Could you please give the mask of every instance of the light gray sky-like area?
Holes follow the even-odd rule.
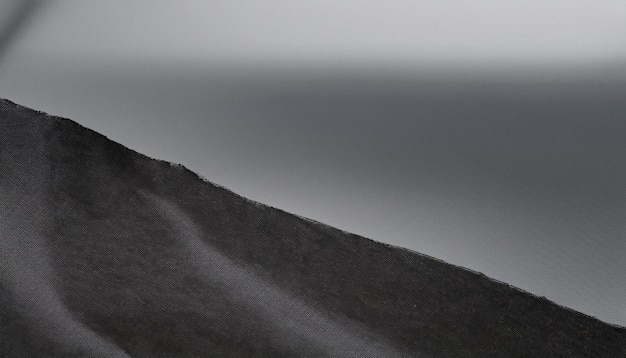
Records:
[[[354,1],[350,0],[262,1],[54,1],[45,2],[24,21],[15,22],[13,38],[0,58],[0,96],[39,110],[70,118],[146,155],[182,164],[213,181],[246,197],[371,238],[418,251],[479,272],[609,322],[626,325],[626,116],[626,9],[624,0],[598,0]],[[21,2],[6,2],[0,5],[0,29]]]
[[[54,0],[46,3],[46,14],[33,23],[30,40],[22,46],[35,53],[64,58],[108,58],[170,61],[174,60],[267,61],[311,61],[384,62],[416,65],[445,62],[458,65],[466,62],[560,64],[564,62],[591,62],[624,57],[626,53],[626,6],[623,0],[528,0],[524,1],[512,0],[411,0],[364,1],[346,0],[310,0],[295,2],[287,0],[216,0],[212,1],[188,0],[173,2],[165,0],[135,1]]]

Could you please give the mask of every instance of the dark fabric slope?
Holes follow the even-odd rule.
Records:
[[[207,182],[186,168],[145,157],[69,120],[47,116],[46,147],[50,165],[46,233],[58,287],[66,305],[81,322],[134,357],[205,356],[271,356],[324,355],[319,351],[304,352],[277,343],[257,311],[230,300],[223,285],[202,282],[174,237],[174,231],[140,193],[152,192],[177,205],[201,230],[205,242],[225,256],[328,316],[362,325],[410,356],[441,357],[626,357],[626,331],[470,271],[427,256],[383,244],[244,199],[226,189]],[[22,314],[13,309],[10,292],[0,284],[0,357],[45,355],[56,350],[54,339],[30,332]],[[32,125],[31,119],[44,116],[4,100],[0,106],[0,123],[19,118],[25,127]],[[21,149],[0,147],[5,151]]]

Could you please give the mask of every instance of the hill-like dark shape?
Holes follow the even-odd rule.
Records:
[[[185,168],[145,157],[69,120],[52,117],[0,99],[0,343],[0,357],[79,356],[151,357],[274,356],[551,357],[626,357],[626,331],[470,271],[412,252],[372,241],[246,199],[202,179]]]

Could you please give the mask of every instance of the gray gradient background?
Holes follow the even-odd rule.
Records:
[[[482,273],[609,322],[626,325],[626,99],[626,2],[614,0],[448,1],[243,1],[32,1],[19,22],[12,15],[25,1],[0,2],[0,72],[0,97],[74,120],[146,155],[179,163],[244,196],[366,237],[415,250]]]

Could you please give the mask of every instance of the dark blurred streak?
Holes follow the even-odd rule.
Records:
[[[41,7],[45,2],[42,0],[25,0],[20,2],[4,24],[0,24],[0,64],[1,66],[7,52],[18,37],[22,30],[26,28],[29,23],[29,21],[33,16]]]

